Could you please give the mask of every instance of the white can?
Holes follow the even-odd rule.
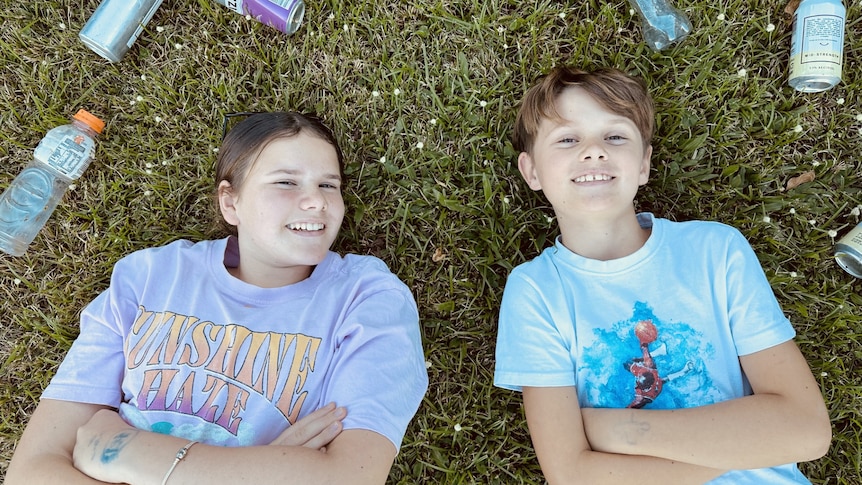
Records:
[[[163,0],[103,0],[80,32],[79,37],[84,44],[99,55],[112,62],[118,62],[132,46]]]
[[[841,82],[843,57],[843,44],[846,10],[840,0],[802,0],[793,16],[792,43],[789,62],[790,70],[788,82],[790,86],[801,92],[820,92],[831,88]]]
[[[835,259],[842,268],[850,274],[858,278],[862,278],[862,223],[860,223],[837,242],[835,250]]]

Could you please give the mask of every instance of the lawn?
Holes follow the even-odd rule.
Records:
[[[626,1],[400,0],[362,2],[309,0],[302,28],[292,37],[233,13],[210,0],[166,0],[123,61],[111,65],[85,47],[76,35],[99,3],[95,0],[37,0],[7,3],[0,11],[0,190],[30,161],[33,148],[44,134],[83,107],[107,121],[95,161],[71,190],[23,258],[0,255],[0,475],[6,466],[30,412],[77,333],[79,310],[107,286],[113,263],[128,252],[182,238],[197,240],[214,236],[210,205],[212,171],[225,112],[295,109],[319,113],[338,135],[348,161],[345,197],[349,209],[336,250],[378,255],[413,291],[420,309],[430,387],[391,473],[390,483],[542,483],[527,432],[519,395],[492,387],[497,310],[508,271],[552,243],[557,230],[552,211],[519,177],[509,136],[519,98],[537,75],[562,62],[582,67],[614,66],[646,79],[659,111],[651,180],[640,192],[637,207],[674,220],[712,219],[736,226],[749,238],[785,311],[798,332],[797,341],[819,380],[833,421],[834,441],[826,457],[800,466],[815,484],[862,484],[862,380],[862,285],[833,261],[834,242],[862,219],[862,36],[862,2],[848,0],[843,83],[815,95],[796,92],[786,84],[791,28],[783,0],[677,0],[694,24],[693,34],[679,45],[656,53],[643,44],[639,19]],[[815,179],[788,190],[788,180],[812,171]]]

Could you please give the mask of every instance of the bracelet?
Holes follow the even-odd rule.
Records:
[[[178,451],[172,464],[165,475],[162,481],[162,485],[166,485],[169,478],[172,473],[180,461],[184,459],[188,452],[191,447],[199,442],[196,441],[191,441],[180,449]]]

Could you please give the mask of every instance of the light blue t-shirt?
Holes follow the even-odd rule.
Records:
[[[125,420],[139,428],[217,445],[238,446],[267,444],[298,419],[330,402],[347,407],[344,429],[368,429],[384,435],[398,448],[427,388],[427,373],[420,338],[417,307],[409,289],[376,257],[329,253],[306,280],[280,288],[259,288],[231,276],[225,266],[236,266],[238,256],[234,238],[195,243],[181,241],[133,253],[116,263],[109,287],[82,312],[80,333],[42,397],[118,407]]]
[[[702,406],[752,394],[737,358],[792,340],[796,333],[782,312],[754,252],[740,231],[716,222],[695,221],[676,223],[645,213],[637,215],[641,226],[653,230],[645,245],[630,256],[608,261],[586,259],[567,249],[559,240],[536,258],[515,268],[507,280],[500,312],[494,382],[499,387],[520,391],[523,386],[538,387],[576,386],[581,407],[668,409]],[[793,463],[769,469],[728,472],[710,484],[810,484]]]

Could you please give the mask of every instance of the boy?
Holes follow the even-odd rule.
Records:
[[[649,177],[654,108],[643,82],[611,68],[589,72],[557,67],[526,93],[512,134],[520,172],[531,189],[542,190],[555,211],[561,235],[535,259],[514,269],[507,282],[500,311],[495,385],[523,392],[526,419],[539,462],[548,483],[768,484],[809,483],[793,462],[816,459],[826,453],[831,439],[830,421],[818,385],[793,339],[795,333],[778,304],[753,251],[739,231],[719,223],[696,221],[677,223],[634,211],[633,198]]]

